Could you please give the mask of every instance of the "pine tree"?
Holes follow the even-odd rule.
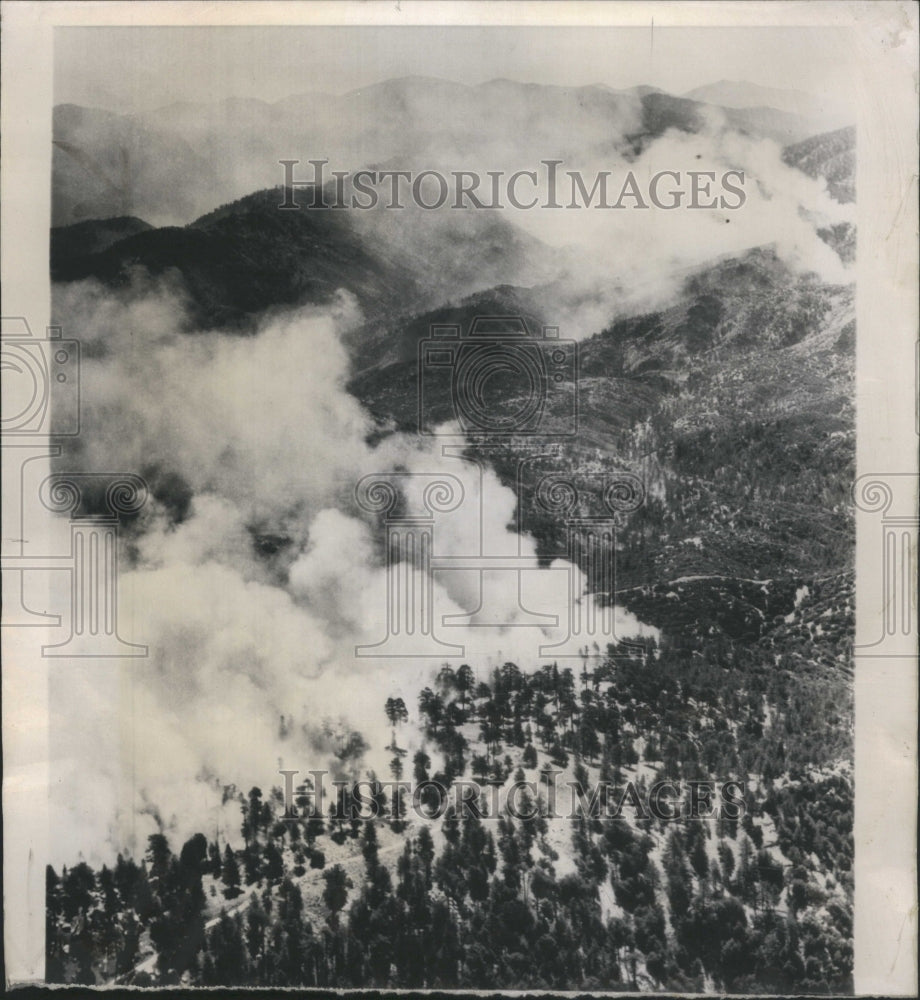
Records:
[[[225,847],[222,869],[221,879],[226,888],[224,892],[225,898],[232,899],[240,894],[240,872],[238,863],[234,853],[228,843]]]
[[[424,868],[426,885],[430,888],[431,882],[431,872],[435,854],[434,843],[429,828],[425,824],[419,831],[416,841],[416,850]]]
[[[346,904],[348,897],[348,890],[353,886],[342,865],[336,864],[331,868],[324,871],[323,876],[325,883],[323,894],[323,900],[330,913],[329,919],[331,927],[337,926],[339,913]]]

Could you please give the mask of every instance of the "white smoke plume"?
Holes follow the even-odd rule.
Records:
[[[781,145],[769,139],[756,139],[723,127],[714,108],[709,128],[695,135],[671,130],[653,142],[632,162],[607,158],[579,165],[589,193],[598,173],[609,170],[607,203],[614,204],[630,171],[648,208],[638,208],[636,198],[626,196],[623,209],[510,210],[507,216],[532,235],[557,250],[566,274],[562,313],[556,321],[577,341],[593,334],[609,323],[611,318],[659,308],[676,298],[689,272],[720,257],[742,253],[754,247],[773,245],[780,259],[796,272],[814,272],[827,284],[850,284],[855,274],[818,235],[819,228],[856,220],[855,205],[838,203],[828,192],[824,178],[813,179],[783,161]],[[741,208],[689,208],[692,170],[711,173],[709,193],[699,200],[706,205],[723,193],[720,180],[727,171],[743,171],[745,200]],[[681,208],[660,210],[649,203],[649,180],[664,170],[679,175],[680,180],[667,177],[660,183],[659,196],[667,205],[671,189],[682,190]],[[557,201],[568,206],[572,199],[572,182],[560,175],[557,179]],[[577,192],[577,204],[584,204],[581,192]],[[546,199],[546,184],[539,193]]]
[[[564,631],[569,565],[538,569],[534,541],[513,529],[516,496],[495,478],[409,435],[392,435],[371,446],[372,419],[345,389],[349,361],[341,338],[362,321],[353,299],[341,293],[332,307],[268,314],[252,337],[191,329],[180,287],[138,277],[119,292],[88,282],[55,287],[56,319],[84,345],[85,430],[72,461],[83,470],[172,474],[189,500],[180,524],[165,492],[143,510],[132,539],[135,561],[121,579],[122,634],[150,647],[150,658],[129,663],[85,662],[55,672],[52,691],[54,863],[111,859],[120,848],[142,852],[147,835],[162,826],[177,843],[198,830],[239,841],[239,808],[222,789],[281,784],[278,768],[342,767],[336,741],[358,730],[371,747],[362,766],[386,773],[384,700],[400,694],[409,708],[442,659],[356,658],[355,646],[379,642],[385,634],[386,575],[380,526],[354,505],[355,484],[369,473],[401,472],[413,503],[413,474],[456,476],[464,486],[463,505],[437,519],[435,547],[441,556],[512,554],[528,559],[520,596],[510,587],[488,609],[503,628],[453,627],[440,634],[480,670],[507,660],[538,666],[540,646]],[[542,158],[561,157],[585,175],[611,169],[615,180],[630,169],[640,182],[663,170],[745,171],[747,203],[739,210],[535,210],[504,215],[554,249],[567,294],[559,304],[561,336],[582,339],[607,325],[615,314],[666,303],[690,269],[719,255],[773,243],[786,263],[836,283],[851,276],[815,232],[818,225],[852,220],[852,207],[836,204],[824,185],[783,164],[778,144],[726,130],[715,113],[708,129],[696,135],[668,132],[627,163],[614,142],[635,125],[635,98],[623,99],[611,120],[596,123],[576,163],[534,119],[534,129],[494,130],[472,163],[469,142],[454,127],[452,146],[440,145],[443,161],[496,170],[533,168]],[[435,617],[471,613],[479,601],[479,575],[470,571],[433,573]],[[362,220],[385,241],[416,243],[412,213],[395,211]],[[524,617],[521,605],[535,613],[563,615],[559,630],[510,627]],[[334,167],[366,166],[365,147],[357,140]],[[617,632],[625,637],[643,630],[635,618],[618,611]],[[416,155],[440,147],[426,134],[413,132]],[[497,84],[479,95],[504,107],[508,98]],[[481,108],[469,117],[469,141],[479,136]],[[258,537],[277,539],[272,555],[258,549]],[[489,273],[490,287],[508,277]]]
[[[637,156],[628,158],[621,148],[624,133],[616,133],[607,144],[587,143],[572,156],[557,139],[528,147],[530,159],[509,140],[505,146],[494,140],[471,160],[457,153],[454,162],[470,163],[483,180],[478,197],[489,203],[488,170],[504,171],[502,184],[517,170],[532,171],[537,183],[519,183],[516,196],[524,203],[537,202],[534,208],[516,209],[504,198],[504,207],[496,212],[468,208],[458,212],[449,205],[429,212],[407,203],[405,209],[350,210],[355,226],[384,245],[436,261],[436,273],[456,297],[504,283],[534,288],[564,335],[580,341],[605,328],[613,318],[663,308],[675,301],[689,273],[715,260],[769,245],[794,273],[814,273],[827,284],[852,284],[855,273],[820,236],[818,230],[856,221],[856,205],[839,203],[830,195],[824,177],[813,178],[784,162],[782,145],[773,139],[748,135],[728,126],[718,108],[710,108],[704,128],[694,134],[673,129],[648,142]],[[444,248],[456,247],[470,258],[492,252],[488,233],[481,234],[479,251],[461,228],[495,215],[532,240],[523,252],[524,263],[513,255],[478,273],[462,256],[452,260]],[[593,186],[606,173],[606,205],[614,205],[632,176],[638,197],[628,192],[617,208],[600,208],[601,191]],[[656,193],[665,205],[677,191],[677,208],[655,207],[648,192],[652,177],[667,171]],[[732,171],[731,183],[744,189],[744,202],[740,207],[720,207],[720,194],[733,206],[738,199],[722,186],[722,178]],[[692,171],[713,175],[700,181],[699,204],[717,206],[691,208]],[[388,163],[419,171],[438,164],[409,157]],[[569,172],[578,172],[592,207],[584,207],[586,199]],[[546,161],[558,161],[551,189]],[[430,190],[422,186],[423,198],[433,199],[438,194],[433,183]],[[628,130],[627,118],[611,126]],[[544,207],[555,199],[558,209]]]
[[[239,841],[239,806],[222,789],[280,786],[279,767],[373,768],[382,778],[387,772],[385,699],[400,694],[414,715],[417,693],[432,677],[442,658],[360,658],[354,647],[379,642],[386,634],[386,577],[379,526],[354,505],[354,485],[366,474],[399,470],[411,510],[417,501],[416,476],[456,476],[463,484],[463,504],[436,522],[436,549],[443,557],[508,552],[526,557],[531,568],[522,574],[522,601],[531,611],[560,615],[559,629],[451,627],[443,635],[481,670],[510,659],[526,667],[538,665],[539,646],[564,636],[569,564],[538,569],[534,540],[514,531],[516,496],[490,471],[442,455],[439,448],[408,435],[392,435],[374,447],[365,442],[372,422],[343,387],[349,365],[340,337],[361,319],[353,302],[343,294],[332,309],[308,309],[269,316],[252,338],[189,331],[181,300],[164,287],[105,294],[96,285],[74,284],[57,288],[56,312],[84,342],[85,447],[74,459],[86,471],[134,471],[151,465],[178,473],[193,494],[186,517],[176,524],[165,504],[151,499],[133,533],[134,564],[121,574],[121,634],[149,645],[149,657],[121,665],[98,661],[57,673],[52,688],[53,767],[61,782],[53,801],[53,863],[72,863],[78,855],[109,862],[118,850],[142,851],[148,834],[162,828],[178,843],[197,831]],[[470,572],[434,573],[434,618],[472,611],[479,597],[478,575]],[[515,584],[489,605],[490,621],[512,625],[522,614]],[[344,765],[335,751],[353,730],[370,745],[365,760]],[[282,555],[269,559],[256,551],[254,524],[285,538]],[[624,612],[618,612],[618,634],[638,634],[643,626]]]

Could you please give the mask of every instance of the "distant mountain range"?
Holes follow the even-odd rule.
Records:
[[[741,102],[736,84],[727,89],[721,84],[678,98],[646,85],[618,91],[602,85],[572,88],[496,80],[472,87],[435,79],[409,77],[387,81],[340,96],[312,93],[293,96],[271,104],[253,99],[232,99],[212,104],[180,103],[143,114],[125,115],[68,104],[55,107],[53,126],[53,225],[60,226],[91,218],[135,216],[157,225],[183,224],[223,204],[281,181],[280,158],[327,158],[336,169],[353,170],[398,160],[406,168],[521,169],[553,156],[579,166],[600,161],[630,159],[668,129],[692,133],[721,120],[722,127],[788,145],[820,133],[840,123],[813,106],[791,112],[792,100]]]
[[[112,286],[128,282],[132,268],[142,267],[155,276],[167,271],[180,274],[190,294],[190,320],[198,327],[246,327],[268,306],[328,301],[339,287],[355,294],[373,330],[385,318],[401,320],[500,285],[548,289],[555,310],[576,292],[569,284],[561,288],[554,283],[577,264],[508,221],[500,212],[427,212],[407,207],[395,226],[388,212],[278,212],[281,192],[273,188],[249,194],[182,227],[154,227],[137,216],[110,215],[51,230],[51,273],[56,282],[94,277]],[[816,136],[783,149],[784,160],[813,177],[825,177],[831,194],[843,202],[855,199],[855,130],[849,128]],[[643,96],[644,125],[652,135],[677,119],[689,128],[688,102],[652,93]],[[819,233],[847,261],[856,249],[852,227],[844,226]],[[388,336],[382,349],[394,361],[404,338]],[[359,368],[366,367],[359,356],[371,348],[368,340],[355,358]],[[366,364],[378,363],[386,358],[375,354]],[[414,343],[407,348],[414,358]]]
[[[810,118],[820,118],[828,124],[833,123],[842,126],[851,124],[852,116],[848,115],[837,95],[824,94],[819,97],[801,91],[761,86],[744,81],[723,80],[695,88],[681,95],[688,99],[733,109],[768,108]]]
[[[125,286],[138,267],[154,277],[169,274],[180,279],[189,301],[189,319],[193,328],[250,329],[265,308],[328,303],[339,288],[354,294],[369,322],[395,318],[438,305],[451,296],[461,296],[490,285],[497,274],[524,284],[539,280],[548,263],[549,249],[494,213],[457,213],[444,217],[406,209],[398,234],[378,230],[380,213],[320,211],[279,212],[280,188],[255,192],[186,226],[154,228],[134,217],[90,221],[51,230],[51,272],[55,282],[94,278],[111,287]]]
[[[599,317],[580,344],[579,435],[564,456],[573,469],[626,462],[639,469],[657,497],[644,508],[621,553],[618,587],[643,620],[665,627],[724,629],[729,636],[762,640],[802,582],[849,571],[852,529],[845,511],[853,461],[852,365],[855,339],[852,289],[795,272],[769,247],[754,247],[685,271],[674,294],[651,310],[603,314],[615,276],[584,278],[584,258],[549,247],[497,212],[278,211],[281,188],[264,186],[182,225],[150,226],[167,208],[182,215],[226,185],[231,166],[238,184],[247,183],[281,151],[365,164],[402,152],[428,165],[461,163],[475,140],[498,166],[511,164],[509,149],[533,163],[553,149],[568,157],[610,154],[627,161],[669,128],[691,133],[704,127],[712,106],[645,87],[619,92],[600,86],[568,89],[496,80],[477,88],[407,77],[340,97],[305,95],[269,105],[254,100],[171,107],[133,118],[67,106],[56,109],[55,197],[57,217],[95,211],[101,218],[51,230],[51,269],[54,282],[94,279],[111,288],[128,288],[136,271],[171,280],[186,302],[188,329],[251,333],[269,308],[329,303],[340,288],[355,296],[364,322],[345,336],[352,363],[350,390],[375,418],[380,434],[418,430],[417,347],[435,321],[467,327],[477,315],[521,315],[535,334],[594,295]],[[782,151],[786,164],[826,180],[829,192],[842,203],[854,199],[855,132],[851,127],[814,135],[808,122],[784,109],[723,108],[726,129],[793,139]],[[558,526],[530,510],[524,518],[546,559],[565,554]],[[847,261],[855,251],[855,231],[845,222],[818,232]],[[740,102],[764,96],[757,88],[720,84],[696,95]],[[495,465],[508,484],[514,484],[515,443]],[[721,581],[658,592],[655,588],[685,577]],[[511,381],[500,394],[509,413],[521,402]],[[765,591],[736,583],[752,576],[778,581]],[[549,404],[545,417],[548,430],[560,416]],[[439,419],[451,419],[451,401],[445,396]],[[577,135],[577,149],[560,144]]]
[[[578,438],[567,443],[559,467],[573,471],[627,464],[639,470],[653,496],[622,539],[618,576],[622,601],[655,625],[707,630],[720,625],[735,639],[763,637],[802,580],[847,569],[851,533],[847,510],[847,484],[853,479],[853,398],[854,307],[852,290],[796,276],[768,249],[757,249],[690,274],[677,301],[665,310],[620,319],[580,344]],[[415,318],[362,344],[364,367],[348,386],[381,424],[411,432],[418,426],[415,345],[433,323],[457,323],[466,329],[477,314],[522,314],[536,332],[551,314],[558,297],[551,289],[502,286]],[[525,510],[525,526],[536,535],[545,558],[565,557],[565,538],[560,525]],[[496,466],[508,485],[515,485],[515,442]],[[736,588],[738,580],[752,576],[774,581],[771,587]],[[650,583],[682,579],[706,581],[661,589],[648,591]],[[503,401],[511,413],[524,401],[509,392]],[[543,424],[550,431],[560,414],[550,406]],[[381,344],[380,362],[368,365],[368,350]],[[445,399],[442,419],[450,419],[450,403]],[[774,605],[776,586],[787,595]]]

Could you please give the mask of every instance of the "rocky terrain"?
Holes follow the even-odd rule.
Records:
[[[374,818],[346,821],[330,807],[313,819],[287,817],[280,787],[238,788],[211,774],[214,799],[240,806],[240,826],[175,839],[167,828],[111,867],[79,862],[48,872],[48,979],[83,984],[646,990],[815,993],[852,989],[852,695],[855,310],[853,285],[806,267],[777,242],[756,243],[678,270],[650,303],[618,295],[626,279],[589,270],[590,250],[553,247],[522,227],[492,213],[405,213],[397,227],[379,213],[277,210],[283,193],[264,172],[281,154],[319,151],[345,165],[452,153],[472,134],[500,159],[505,114],[517,114],[521,162],[546,148],[546,136],[572,132],[585,156],[640,158],[661,138],[716,133],[782,144],[785,167],[824,181],[826,195],[843,205],[854,199],[854,131],[823,132],[809,114],[748,103],[757,97],[733,84],[679,98],[652,88],[546,88],[497,80],[474,88],[409,78],[339,97],[303,95],[280,102],[171,107],[140,117],[65,106],[56,111],[54,213],[50,258],[57,308],[81,299],[134,302],[139,289],[165,289],[181,306],[172,335],[216,343],[256,343],[265,318],[295,307],[328,308],[345,294],[361,314],[342,336],[348,392],[371,447],[419,432],[419,344],[437,323],[468,330],[479,316],[518,316],[534,340],[563,316],[577,316],[577,375],[548,397],[541,423],[560,476],[631,472],[644,484],[644,503],[620,519],[611,580],[582,560],[589,592],[635,615],[659,636],[587,651],[576,667],[551,660],[444,666],[402,704],[386,702],[390,744],[371,747],[358,732],[328,733],[337,770],[348,779],[438,781],[449,788],[471,778],[487,791],[529,780],[537,815],[395,815],[391,803]],[[618,817],[576,808],[566,819],[548,815],[548,771],[590,799],[595,788],[648,790],[658,780],[743,783],[743,816],[693,821],[659,819],[628,806]],[[519,492],[515,521],[544,565],[569,554],[564,525],[532,501],[536,474],[520,464],[532,439],[510,433],[489,458],[501,483]],[[298,547],[289,519],[267,512],[245,524],[249,578],[283,587]],[[187,525],[195,497],[191,484],[166,460],[146,473],[165,534]],[[495,417],[518,412],[527,390],[506,371],[491,386]],[[855,229],[846,221],[814,230],[845,265],[855,254]],[[454,418],[454,399],[445,391],[425,416],[433,425]],[[129,526],[128,558],[139,560],[146,523]],[[366,757],[386,752],[390,775],[370,772]],[[130,335],[144,343],[146,315],[139,306]],[[98,341],[93,358],[104,365],[119,347]],[[65,447],[62,464],[89,461],[78,447]],[[86,436],[111,412],[87,413]],[[297,802],[308,807],[317,790],[304,783]],[[578,435],[558,441],[575,413]]]

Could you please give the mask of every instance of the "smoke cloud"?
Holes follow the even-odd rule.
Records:
[[[490,471],[442,454],[439,447],[410,435],[391,435],[375,446],[366,443],[372,421],[344,388],[349,363],[340,338],[362,320],[352,299],[343,293],[333,307],[272,314],[251,338],[190,330],[181,297],[167,286],[140,285],[116,295],[85,283],[56,288],[56,314],[85,345],[83,446],[69,461],[85,471],[130,471],[154,467],[153,497],[131,530],[132,563],[120,575],[122,635],[149,645],[149,656],[125,666],[99,661],[60,671],[52,687],[53,766],[61,779],[54,801],[53,863],[71,863],[79,855],[109,862],[118,850],[142,851],[148,834],[162,828],[178,842],[197,831],[239,840],[238,806],[225,792],[281,784],[278,767],[387,770],[389,732],[382,709],[387,696],[401,695],[413,713],[418,689],[429,683],[443,658],[361,658],[354,647],[378,643],[386,634],[386,582],[382,526],[355,505],[354,486],[367,473],[397,473],[410,512],[419,511],[419,477],[454,476],[462,483],[464,501],[434,524],[437,555],[518,554],[528,561],[520,583],[490,590],[489,628],[455,626],[440,633],[481,671],[509,659],[528,667],[539,663],[539,645],[564,638],[569,574],[581,572],[563,561],[539,569],[535,541],[514,529],[517,497]],[[481,593],[478,572],[433,573],[435,623],[444,615],[463,616],[476,608]],[[182,478],[192,497],[180,519],[157,483],[173,481],[162,472]],[[363,760],[342,760],[339,750],[354,730],[370,745]],[[560,615],[558,628],[512,628],[526,612]],[[626,612],[618,612],[618,635],[638,634],[644,628]],[[272,553],[258,544],[266,535],[276,540]]]
[[[354,298],[341,292],[331,307],[268,313],[251,337],[193,328],[180,282],[137,275],[118,291],[88,281],[55,287],[55,320],[84,345],[84,430],[67,464],[85,471],[140,472],[149,478],[154,495],[131,530],[131,561],[121,576],[122,635],[150,646],[147,660],[69,663],[52,678],[54,863],[111,859],[119,849],[142,851],[148,834],[162,828],[177,842],[199,830],[239,841],[239,814],[231,793],[280,783],[278,767],[386,770],[384,700],[402,695],[409,709],[443,659],[356,658],[355,646],[377,644],[386,634],[386,573],[382,524],[356,507],[354,486],[369,473],[399,474],[409,510],[419,511],[419,476],[455,476],[463,485],[463,503],[434,524],[438,556],[515,555],[526,561],[519,580],[488,572],[433,572],[434,621],[454,615],[454,625],[438,633],[480,671],[509,659],[528,667],[549,660],[537,651],[565,634],[569,574],[580,571],[561,561],[539,568],[535,541],[515,529],[516,496],[491,471],[446,455],[430,440],[395,433],[372,445],[375,423],[345,388],[350,363],[343,340],[363,322]],[[450,277],[461,274],[464,293],[529,276],[544,283],[562,336],[582,340],[622,313],[666,305],[690,270],[716,257],[771,243],[785,262],[835,284],[850,281],[849,272],[816,232],[823,225],[853,221],[852,207],[835,203],[825,185],[784,164],[778,143],[731,131],[715,109],[697,135],[670,131],[632,155],[624,138],[640,124],[636,94],[609,100],[594,89],[585,95],[608,110],[585,107],[576,128],[568,118],[572,95],[550,95],[498,81],[467,93],[468,113],[434,132],[418,124],[436,120],[441,98],[408,89],[369,134],[363,124],[375,118],[357,97],[347,122],[331,111],[320,135],[344,136],[342,149],[313,148],[340,169],[355,169],[399,152],[403,169],[462,163],[488,170],[532,169],[543,158],[560,158],[587,177],[604,170],[645,180],[662,170],[745,171],[746,203],[739,209],[506,211],[503,218],[551,249],[532,269],[513,248],[479,271],[459,256]],[[379,241],[425,256],[420,215],[396,211],[358,214],[354,222]],[[255,182],[247,165],[233,163],[231,145],[210,152],[226,156],[239,194],[279,181]],[[481,126],[516,102],[526,112],[513,129]],[[343,760],[341,750],[354,730],[370,745],[364,760]],[[450,247],[450,208],[430,229],[441,247]],[[617,633],[623,637],[651,630],[617,610]],[[521,628],[529,613],[561,616],[557,628]],[[254,144],[260,162],[276,163],[277,148]],[[187,126],[163,113],[157,127],[177,133]],[[478,607],[482,586],[492,597],[488,608],[464,622]],[[582,139],[578,149],[559,144],[565,134]],[[290,144],[282,156],[306,151]]]
[[[814,272],[827,284],[850,284],[854,279],[853,271],[819,235],[817,230],[845,222],[856,225],[855,205],[838,203],[828,192],[825,178],[814,179],[783,162],[781,146],[773,140],[753,138],[724,127],[717,109],[712,109],[707,128],[696,135],[672,130],[650,144],[633,162],[614,157],[579,165],[589,193],[596,174],[609,170],[607,203],[614,203],[630,170],[647,204],[649,179],[666,170],[680,176],[682,183],[665,178],[660,187],[662,201],[671,188],[683,188],[682,206],[675,209],[637,208],[635,198],[625,198],[626,209],[510,210],[508,215],[523,229],[557,251],[563,273],[560,322],[568,335],[579,341],[603,328],[614,317],[660,308],[674,300],[690,271],[719,258],[769,244],[795,273]],[[743,171],[745,202],[740,208],[686,208],[690,200],[688,177],[693,170],[713,174],[710,193],[718,199],[721,177],[728,171]],[[557,198],[562,205],[572,203],[571,181],[559,176]],[[547,190],[544,184],[540,192],[543,204]]]

